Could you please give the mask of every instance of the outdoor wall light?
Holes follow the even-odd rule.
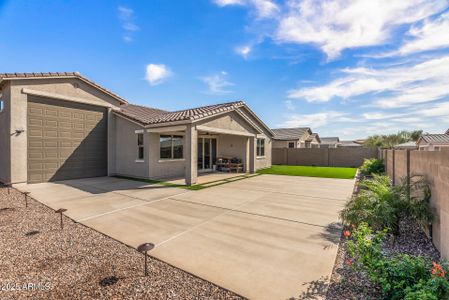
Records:
[[[15,133],[18,134],[23,133],[25,130],[21,128],[17,129],[16,128]]]

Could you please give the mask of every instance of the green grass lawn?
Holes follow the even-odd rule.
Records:
[[[323,167],[301,166],[275,165],[271,166],[273,167],[267,169],[259,170],[258,173],[263,174],[285,175],[296,176],[318,177],[329,178],[352,179],[354,178],[357,170],[356,168]]]

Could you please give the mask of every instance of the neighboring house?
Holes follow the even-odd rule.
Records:
[[[340,141],[337,145],[337,147],[361,147],[363,146],[359,143],[357,143],[353,141],[341,140],[343,141]]]
[[[449,149],[449,129],[443,134],[425,134],[420,137],[417,142],[418,148],[419,150],[428,151],[439,151],[443,149]]]
[[[418,149],[418,147],[415,141],[411,141],[409,142],[408,142],[396,145],[393,148],[397,150],[414,150]]]
[[[273,148],[320,148],[320,141],[318,134],[312,132],[311,128],[305,127],[307,128],[285,128],[271,129],[274,134],[273,141]]]
[[[16,73],[12,74],[0,74],[0,181],[7,183],[32,183],[99,176],[118,175],[154,179],[184,177],[187,184],[195,184],[199,172],[213,170],[218,157],[239,158],[244,165],[244,171],[253,173],[258,169],[271,167],[272,132],[243,101],[219,104],[172,112],[130,104],[124,99],[77,73]]]
[[[321,140],[320,148],[337,148],[338,143],[340,142],[339,137],[322,137]]]

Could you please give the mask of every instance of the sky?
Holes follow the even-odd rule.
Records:
[[[177,110],[230,101],[243,100],[270,128],[289,127],[310,127],[322,137],[338,136],[342,139],[364,138],[370,135],[420,129],[432,133],[441,133],[449,128],[449,1],[395,0],[286,0],[227,0],[69,1],[52,1],[0,0],[0,72],[66,72],[76,71],[127,99],[130,103],[170,110]]]

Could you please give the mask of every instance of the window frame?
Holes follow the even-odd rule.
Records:
[[[179,160],[183,160],[184,158],[184,137],[183,135],[171,134],[161,134],[159,137],[159,159],[162,161]],[[162,149],[161,144],[161,139],[163,138],[170,138],[170,157],[162,157],[161,152]],[[179,148],[180,150],[180,156],[179,156],[175,154],[179,154]],[[180,143],[176,143],[176,141],[180,141]],[[178,150],[175,149],[178,148]]]
[[[136,162],[140,162],[144,161],[145,157],[144,144],[144,133],[136,133],[137,141],[137,155]],[[141,139],[139,138],[140,136],[141,138]],[[142,157],[141,155],[142,153]]]
[[[288,142],[288,148],[290,149],[295,148],[295,142]]]
[[[265,157],[265,138],[257,138],[256,145],[256,156],[259,158]]]

